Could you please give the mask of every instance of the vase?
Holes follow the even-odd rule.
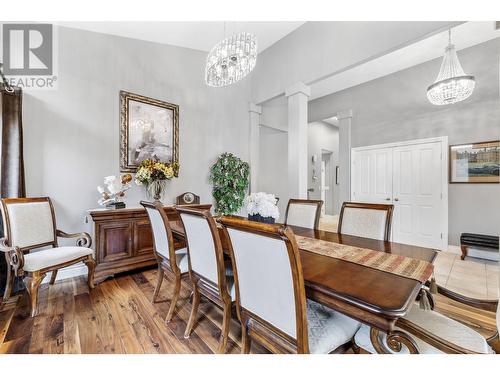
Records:
[[[152,182],[147,186],[147,193],[148,197],[153,199],[157,201],[161,200],[165,191],[166,184],[166,180],[156,180]]]
[[[256,214],[252,215],[248,215],[248,219],[252,221],[260,222],[264,223],[273,224],[275,223],[275,219],[272,217],[264,217],[259,214]]]

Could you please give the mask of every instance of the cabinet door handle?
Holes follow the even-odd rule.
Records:
[[[390,201],[390,198],[385,198],[386,201]]]

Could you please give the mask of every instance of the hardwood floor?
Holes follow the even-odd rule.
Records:
[[[157,270],[147,270],[138,273],[122,275],[110,280],[106,280],[89,293],[84,277],[62,280],[51,286],[44,284],[41,288],[39,315],[34,318],[30,317],[25,294],[8,302],[0,313],[0,353],[212,353],[217,350],[222,315],[221,310],[211,303],[203,301],[200,305],[199,319],[189,340],[184,339],[183,335],[190,310],[189,294],[191,289],[187,281],[183,283],[176,313],[170,324],[165,324],[164,319],[169,307],[170,284],[164,281],[159,297],[159,303],[152,304],[151,300],[157,275]],[[495,317],[493,313],[482,312],[451,301],[439,295],[436,299],[438,311],[479,329],[485,336],[489,336],[495,329]],[[237,320],[232,320],[227,353],[240,353],[240,329]],[[266,353],[265,349],[253,343],[251,353]]]

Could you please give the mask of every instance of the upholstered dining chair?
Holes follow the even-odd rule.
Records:
[[[314,229],[319,229],[319,223],[321,212],[321,208],[323,204],[322,200],[294,199],[290,199],[287,206],[285,216],[285,224]]]
[[[189,266],[189,272],[193,290],[192,310],[185,331],[185,338],[189,338],[195,322],[201,295],[223,309],[223,320],[218,349],[218,353],[225,353],[227,345],[233,304],[235,297],[233,276],[226,269],[222,246],[216,223],[209,210],[203,210],[177,207],[183,224],[187,243]]]
[[[423,310],[415,303],[408,314],[404,318],[400,318],[397,323],[397,331],[388,336],[385,332],[373,331],[369,326],[363,325],[355,335],[353,348],[356,353],[383,353],[394,354],[398,353],[429,354],[485,354],[500,353],[500,342],[498,333],[500,328],[500,306],[498,301],[487,301],[461,296],[456,293],[448,291],[440,287],[440,293],[445,292],[447,297],[473,307],[479,307],[488,311],[496,311],[497,332],[490,337],[486,339],[472,328],[432,310]],[[400,351],[396,352],[394,346],[389,345],[394,334],[398,336],[405,335],[405,344],[401,345]]]
[[[351,344],[351,340],[360,326],[358,322],[319,303],[306,299],[301,263],[297,245],[292,229],[286,226],[257,223],[234,217],[223,217],[218,219],[230,241],[229,250],[231,254],[236,288],[237,313],[242,325],[242,353],[249,353],[252,339],[258,342],[274,353],[319,353],[344,352]]]
[[[390,240],[393,206],[389,204],[377,204],[350,202],[344,202],[341,209],[338,227],[338,233],[342,234],[388,241]]]
[[[91,245],[91,236],[86,232],[69,234],[57,229],[54,209],[50,198],[46,197],[40,198],[2,198],[2,211],[3,221],[6,237],[0,240],[0,250],[5,253],[7,268],[7,283],[3,299],[4,303],[10,298],[14,276],[24,276],[24,282],[30,298],[31,312],[32,317],[36,316],[38,311],[38,289],[47,272],[51,272],[50,285],[54,284],[59,269],[81,262],[85,263],[88,269],[88,286],[91,290],[94,286],[93,278],[95,267]],[[58,246],[58,238],[76,238],[76,246]]]
[[[158,262],[158,277],[157,284],[153,293],[152,302],[155,303],[157,299],[163,280],[165,276],[165,272],[170,273],[174,276],[174,283],[170,306],[165,319],[167,323],[171,321],[177,302],[180,292],[182,278],[189,276],[188,269],[188,260],[186,248],[176,250],[174,247],[174,241],[168,217],[161,202],[153,202],[140,201],[141,205],[146,209],[152,227],[154,251]]]

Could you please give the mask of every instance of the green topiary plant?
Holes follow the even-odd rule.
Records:
[[[242,207],[245,195],[249,185],[249,164],[243,161],[231,153],[222,153],[210,170],[210,180],[213,185],[213,190],[212,194],[216,202],[215,211],[218,214],[228,215],[236,213]]]

